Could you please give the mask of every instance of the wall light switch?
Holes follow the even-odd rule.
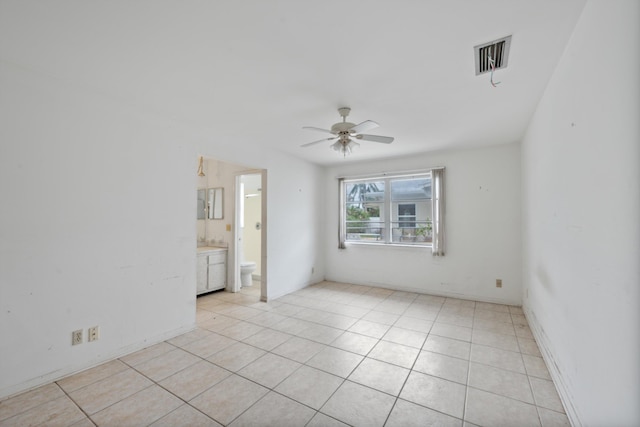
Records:
[[[501,288],[502,286],[502,279],[496,279],[496,286],[497,288]]]

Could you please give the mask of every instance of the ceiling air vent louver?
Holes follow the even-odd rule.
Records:
[[[511,35],[488,43],[482,44],[474,47],[475,59],[475,68],[476,76],[491,71],[491,66],[489,61],[489,57],[495,61],[495,70],[505,68],[508,64],[508,57],[511,40]]]

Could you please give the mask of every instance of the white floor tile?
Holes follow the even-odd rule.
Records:
[[[358,333],[364,335],[379,339],[383,337],[390,327],[390,325],[383,324],[369,321],[365,320],[360,320],[351,327],[349,329],[350,332]]]
[[[231,427],[273,426],[292,427],[299,426],[303,426],[314,416],[315,411],[301,404],[274,392],[270,392],[230,424]]]
[[[444,323],[441,323],[436,321],[436,322],[431,329],[432,334],[449,338],[470,342],[472,335],[472,329],[469,327],[458,326]]]
[[[522,355],[527,374],[531,376],[537,377],[542,379],[551,380],[549,372],[542,358],[526,354]]]
[[[400,398],[435,410],[457,418],[462,419],[464,407],[466,386],[460,384],[414,371],[412,371],[400,395]]]
[[[219,423],[225,425],[231,422],[270,391],[266,388],[237,375],[232,375],[190,401],[191,405],[212,418]]]
[[[0,402],[0,426],[40,424],[56,419],[56,423],[77,427],[107,424],[169,426],[271,425],[316,427],[433,425],[466,427],[493,426],[569,426],[569,421],[521,308],[517,307],[325,281],[267,303],[261,302],[259,288],[244,288],[238,293],[216,292],[196,299],[197,329],[110,362]]]
[[[347,331],[333,341],[330,345],[350,352],[365,355],[369,353],[374,346],[378,343],[378,339]]]
[[[265,351],[241,342],[237,342],[209,357],[207,360],[229,371],[236,372],[254,361],[265,354]]]
[[[272,350],[272,353],[277,354],[295,361],[302,363],[306,362],[327,346],[325,345],[299,337],[293,337]]]
[[[526,403],[473,388],[469,386],[467,398],[465,416],[465,420],[481,426],[500,426],[509,427],[513,426],[526,427],[539,427],[540,424],[536,407]]]
[[[221,425],[199,411],[187,404],[183,404],[183,405],[150,425],[150,427],[176,427],[180,426],[199,427],[222,427]]]
[[[526,373],[521,353],[504,350],[497,348],[480,345],[472,344],[471,349],[471,355],[470,360],[474,362],[480,363],[496,367],[513,371],[524,374]]]
[[[487,391],[527,403],[534,404],[533,396],[531,390],[528,377],[522,374],[472,362],[470,365],[469,382],[469,386]]]
[[[429,335],[424,343],[423,348],[425,350],[442,354],[463,359],[468,360],[470,356],[471,344],[467,342],[439,336],[435,335]]]
[[[155,385],[154,385],[124,399],[91,416],[93,421],[99,426],[106,426],[147,425],[160,419],[179,407],[184,402],[165,390]]]
[[[542,423],[542,427],[571,427],[570,421],[567,416],[563,413],[557,412],[543,408],[538,408],[539,415]]]
[[[306,364],[329,373],[345,378],[349,376],[351,373],[362,360],[363,356],[332,347],[327,347],[310,359]]]
[[[553,382],[538,378],[530,377],[531,385],[536,404],[541,407],[564,413],[564,409]]]
[[[306,427],[349,427],[348,425],[339,421],[334,418],[328,416],[319,412],[318,412],[309,423],[308,423]]]
[[[307,366],[303,366],[287,378],[274,389],[276,391],[296,401],[316,409],[320,409],[344,381],[344,379],[334,375]]]
[[[360,364],[352,373],[348,378],[350,381],[373,388],[380,391],[390,394],[394,396],[398,396],[410,371],[409,369],[402,368],[398,366],[376,360],[375,359],[365,358]]]
[[[441,413],[407,401],[399,399],[396,403],[390,415],[385,427],[421,427],[428,426],[451,427],[462,427],[462,420]]]
[[[242,376],[268,388],[273,388],[299,368],[302,364],[277,355],[267,353],[237,372],[237,374]]]
[[[420,351],[419,349],[385,341],[380,341],[371,351],[368,355],[368,357],[410,369],[413,365]]]
[[[423,345],[426,339],[427,335],[426,333],[405,329],[397,327],[391,327],[383,337],[383,340],[407,346],[414,347],[420,349]]]
[[[466,360],[427,351],[421,351],[418,357],[413,368],[416,371],[459,383],[463,384],[467,384],[467,379],[469,367],[469,362]]]
[[[165,379],[158,384],[182,399],[188,401],[216,384],[231,375],[231,372],[206,361],[201,361]]]
[[[346,381],[336,392],[322,408],[321,412],[337,419],[341,420],[350,425],[368,427],[383,426],[390,412],[395,401],[394,397],[376,390],[348,381]]]

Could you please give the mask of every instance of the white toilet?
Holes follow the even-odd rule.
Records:
[[[252,285],[252,274],[256,268],[256,262],[244,261],[246,262],[241,262],[240,268],[241,272],[241,283],[242,287],[248,287]]]

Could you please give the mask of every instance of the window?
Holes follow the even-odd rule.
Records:
[[[433,232],[432,174],[430,170],[420,173],[391,175],[362,179],[341,179],[341,247],[344,247],[344,242],[426,246],[432,246]]]

